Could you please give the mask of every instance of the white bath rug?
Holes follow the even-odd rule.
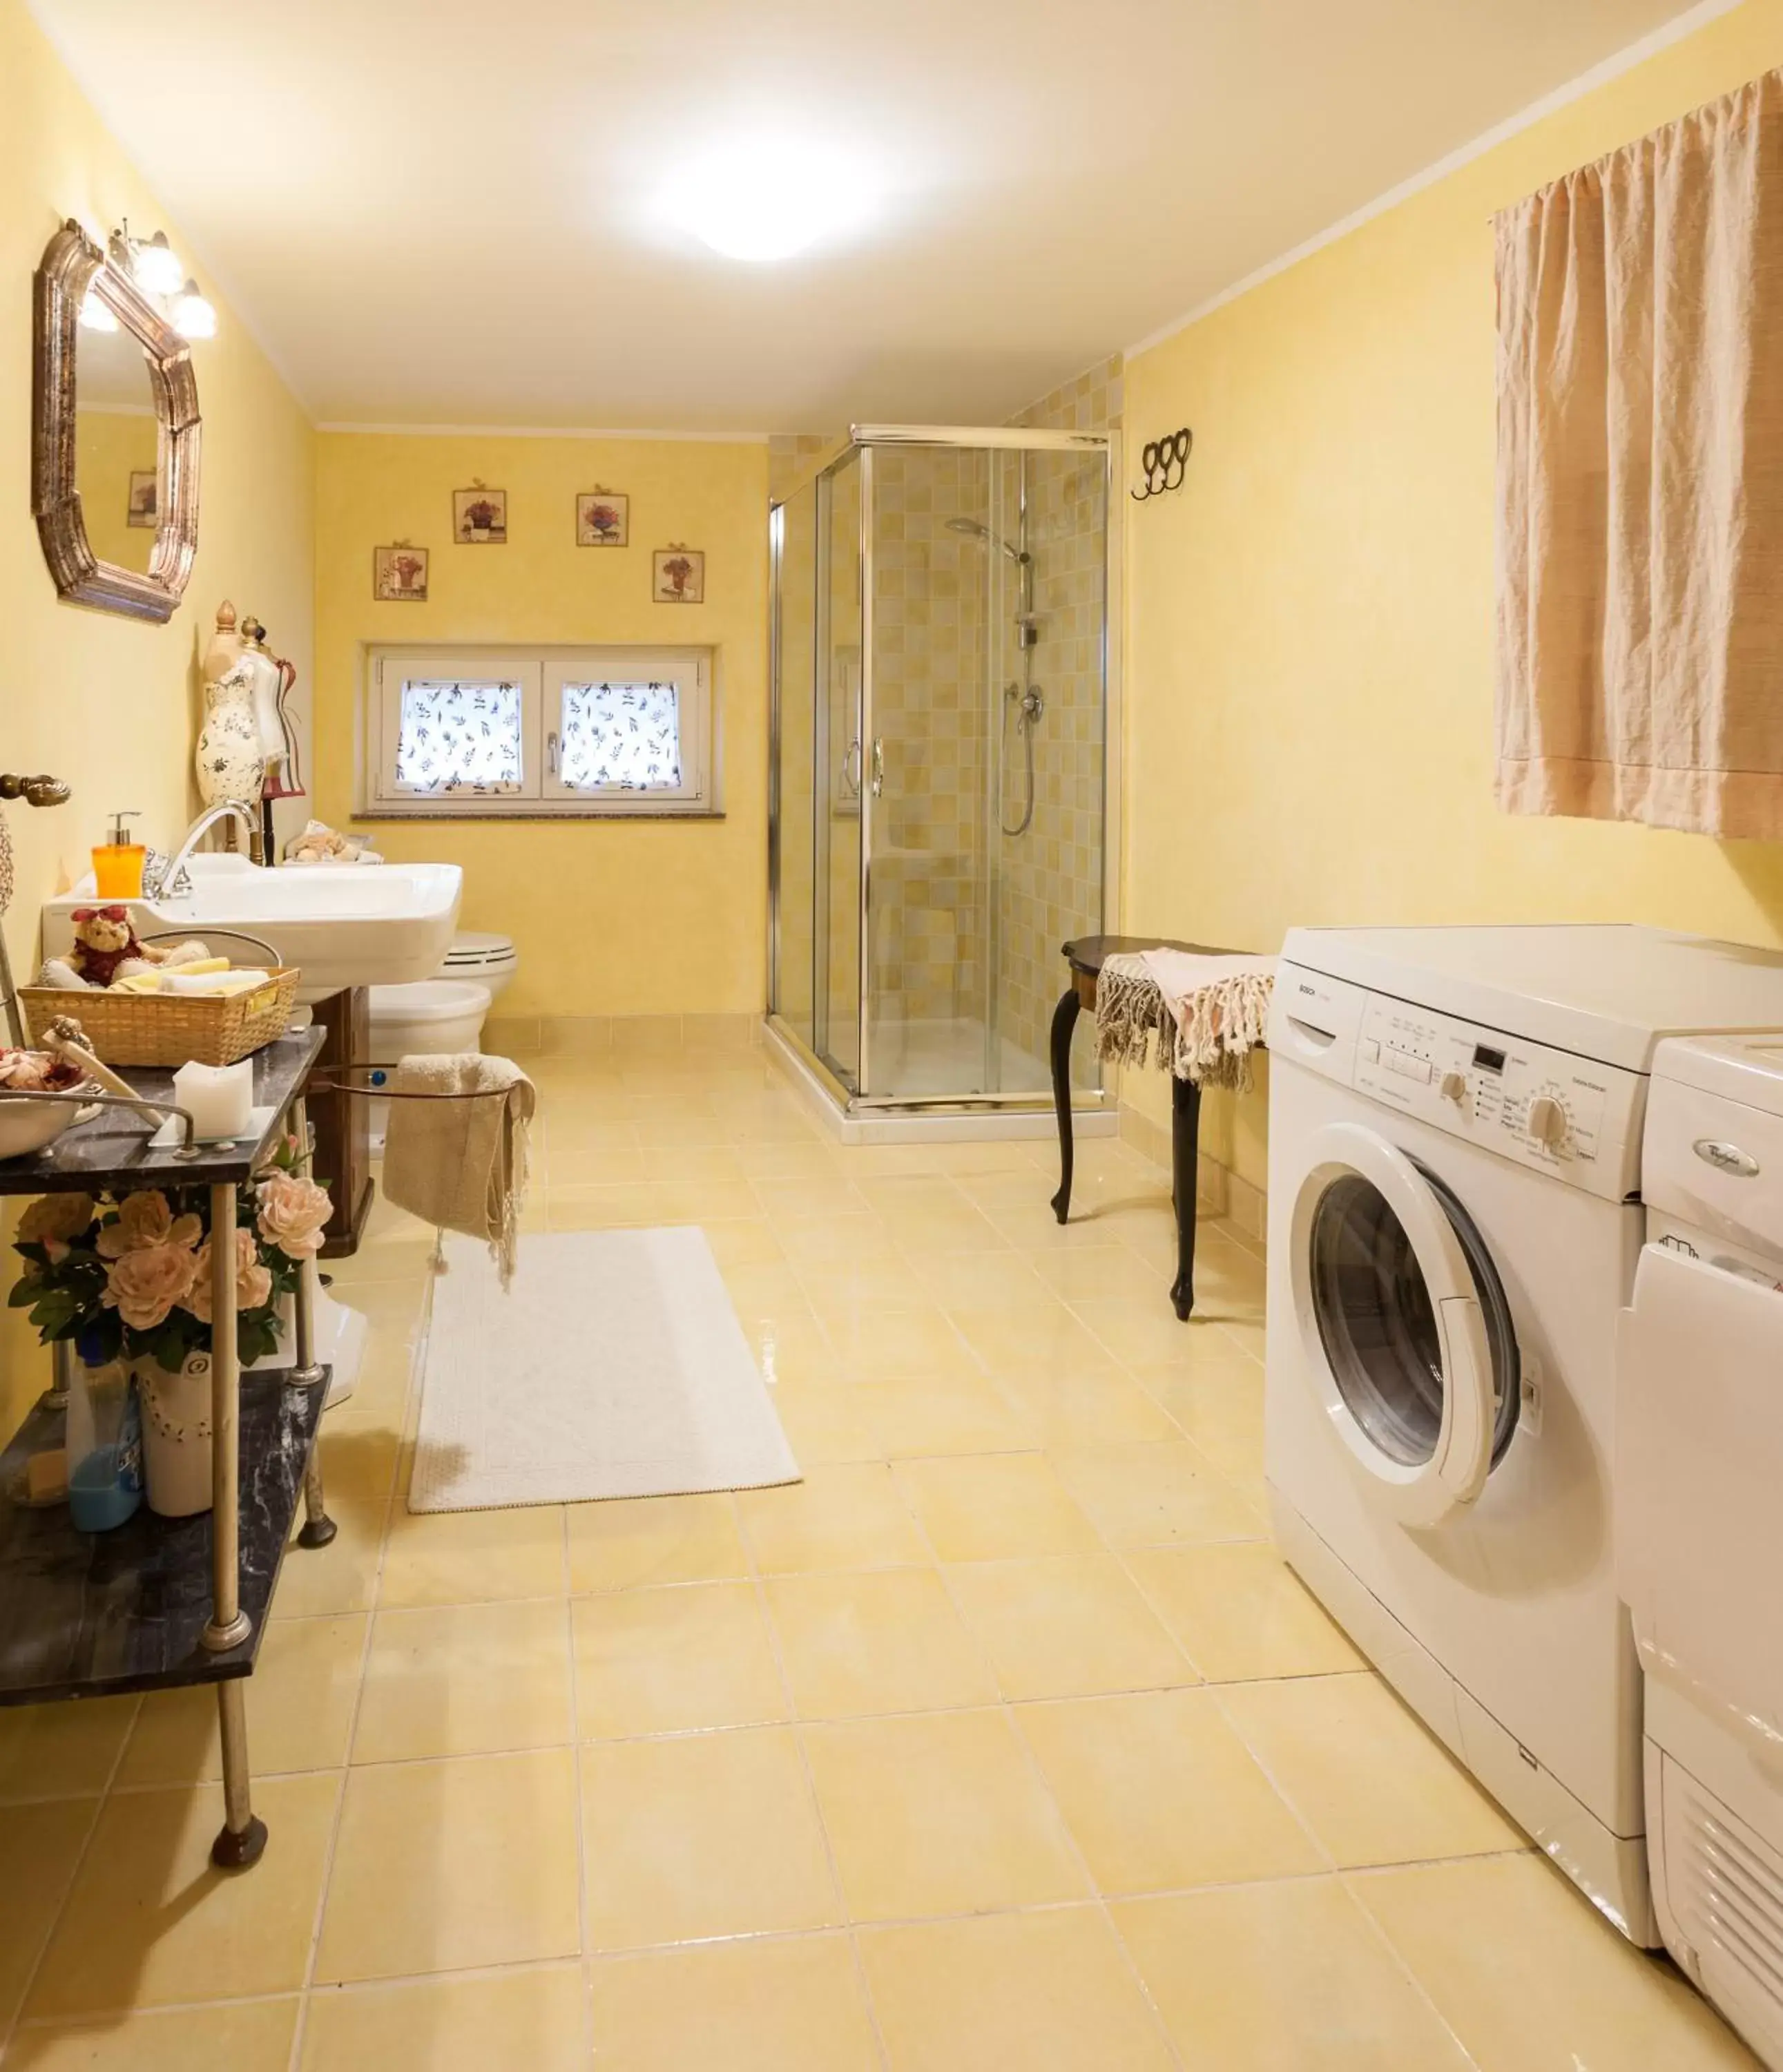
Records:
[[[421,1365],[423,1394],[409,1509],[419,1513],[762,1487],[799,1480],[801,1475],[705,1235],[697,1227],[525,1235],[511,1292],[503,1296],[484,1244],[462,1236],[446,1240],[446,1271],[435,1280]]]

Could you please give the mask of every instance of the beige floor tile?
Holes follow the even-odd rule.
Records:
[[[951,1244],[940,1248],[919,1235],[906,1241],[903,1250],[927,1301],[946,1308],[1015,1306],[1026,1308],[1044,1304],[1052,1294],[1027,1257],[1007,1247],[1000,1235],[993,1232],[1004,1249],[965,1248]]]
[[[967,1622],[991,1659],[1005,1699],[1020,1700],[1186,1685],[1200,1679],[1114,1556],[1099,1555],[963,1564],[948,1569],[947,1581]]]
[[[351,1756],[356,1764],[462,1756],[565,1744],[572,1739],[568,1606],[561,1600],[382,1610],[374,1622]]]
[[[801,1467],[883,1460],[884,1450],[867,1402],[869,1384],[782,1382],[774,1388],[773,1403]]]
[[[1025,1757],[1006,1713],[988,1710],[922,1714],[813,1725],[802,1730],[851,1919],[861,1922],[983,1911],[1083,1897],[1085,1881],[1057,1808]]]
[[[364,1445],[366,1434],[331,1431],[324,1426],[326,1508],[339,1531],[327,1547],[308,1550],[295,1542],[304,1519],[302,1506],[298,1510],[273,1603],[271,1624],[289,1619],[339,1615],[370,1610],[376,1593],[379,1565],[396,1459],[395,1445],[388,1433],[380,1433],[375,1454]],[[347,1473],[336,1465],[343,1453],[355,1461],[354,1470]]]
[[[838,1217],[871,1213],[871,1204],[862,1191],[847,1178],[807,1173],[787,1175],[758,1174],[750,1183],[770,1219],[794,1221],[815,1217]]]
[[[980,1647],[960,1620],[936,1571],[925,1568],[840,1574],[790,1576],[771,1579],[765,1587],[799,1716],[813,1720],[996,1703],[997,1684]]]
[[[1187,1441],[1053,1448],[1050,1455],[1061,1481],[1112,1545],[1122,1548],[1256,1540],[1267,1536],[1264,1518]]]
[[[770,1224],[785,1254],[801,1274],[862,1258],[884,1259],[895,1253],[889,1232],[881,1220],[862,1207],[855,1212],[836,1214],[794,1213],[770,1215]]]
[[[750,1566],[737,1526],[735,1500],[728,1492],[573,1504],[567,1508],[569,1584],[573,1593],[584,1593],[651,1585],[746,1577]]]
[[[1118,1941],[1098,1908],[1071,1907],[865,1930],[858,1940],[894,2072],[980,2072],[980,2068],[1004,2066],[1028,2072],[1166,2072],[1174,2062]]]
[[[573,1605],[578,1726],[583,1738],[606,1738],[756,1725],[783,1720],[789,1712],[756,1586],[751,1581],[717,1583],[581,1597]]]
[[[1111,1241],[1070,1250],[1042,1249],[1024,1253],[1041,1279],[1067,1303],[1094,1299],[1118,1299],[1151,1305],[1168,1293],[1169,1276],[1123,1244]]]
[[[815,1304],[817,1317],[837,1356],[837,1378],[856,1383],[912,1377],[968,1379],[978,1375],[978,1366],[940,1309],[883,1306],[870,1301],[842,1306],[819,1297]]]
[[[582,1798],[586,1848],[588,1930],[593,1951],[609,1951],[721,1936],[835,1926],[841,1918],[819,1822],[792,1730],[770,1727],[665,1739],[593,1744],[582,1751]]]
[[[879,1463],[811,1466],[800,1484],[739,1494],[738,1504],[744,1531],[764,1574],[921,1564],[929,1560],[927,1548],[894,1481],[891,1469]]]
[[[807,1305],[806,1310],[763,1319],[742,1312],[739,1318],[758,1368],[767,1383],[795,1382],[832,1387],[843,1379],[836,1351]]]
[[[97,1800],[68,1799],[0,1810],[0,1844],[12,1869],[0,1884],[0,2029],[11,2023],[75,1876],[78,1863],[99,1810]]]
[[[743,1141],[733,1149],[742,1170],[747,1178],[813,1178],[828,1180],[844,1177],[840,1150],[811,1138],[782,1142]]]
[[[1092,1525],[1066,1491],[1046,1456],[1036,1453],[905,1462],[893,1469],[900,1488],[943,1562],[963,1562],[1104,1551]]]
[[[1326,1868],[1323,1857],[1205,1691],[1181,1690],[1022,1706],[1016,1716],[1103,1893],[1119,1894],[1303,1874]]]
[[[64,2018],[122,2009],[287,1992],[302,1986],[339,1788],[337,1774],[256,1782],[253,1808],[271,1832],[263,1867],[272,1875],[225,1873],[212,1867],[209,1851],[224,1818],[221,1786],[129,1794],[111,1799],[104,1809],[27,2004],[31,2017]]]
[[[1080,1371],[1062,1367],[1023,1374],[1000,1373],[996,1385],[1020,1415],[1034,1445],[1046,1446],[1103,1444],[1125,1441],[1155,1443],[1178,1437],[1178,1429],[1152,1396],[1135,1380],[1111,1367]]]
[[[816,1264],[807,1260],[798,1261],[795,1269],[808,1297],[820,1314],[845,1322],[842,1314],[854,1309],[916,1310],[928,1307],[929,1299],[912,1266],[888,1244],[882,1248]]]
[[[663,1220],[663,1202],[660,1190],[650,1182],[640,1182],[553,1185],[544,1191],[548,1228],[557,1233],[653,1227]]]
[[[1526,1847],[1526,1840],[1378,1678],[1372,1673],[1228,1686],[1219,1699],[1237,1729],[1332,1856],[1341,1867],[1396,1863]]]
[[[1758,2072],[1756,2060],[1670,1968],[1642,1955],[1611,1929],[1559,1873],[1534,1853],[1471,1863],[1433,1864],[1346,1880],[1351,1893],[1379,1923],[1481,2072]]]
[[[300,2072],[585,2072],[588,2064],[585,1984],[579,1963],[478,1977],[419,1980],[325,1991],[311,1995],[307,2012]]]
[[[596,2062],[606,2072],[875,2072],[880,2062],[853,1955],[844,1935],[815,1934],[783,1939],[747,1940],[595,1961],[591,1968]]]
[[[1177,1319],[1169,1303],[1167,1285],[1161,1279],[1148,1299],[1118,1297],[1073,1298],[1071,1309],[1116,1359],[1130,1365],[1148,1363],[1188,1363],[1195,1359],[1194,1341],[1209,1326]],[[1202,1291],[1197,1283],[1198,1315]]]
[[[703,1221],[702,1227],[722,1272],[727,1272],[748,1266],[786,1264],[784,1255],[770,1224],[763,1216]]]
[[[1470,2072],[1468,2058],[1334,1879],[1312,1878],[1117,1902],[1112,1917],[1188,2065],[1223,2072]],[[1475,1922],[1484,1941],[1496,1941],[1497,1923]]]
[[[246,1681],[245,1697],[249,1745],[255,1776],[339,1766],[344,1762],[359,1678],[368,1617],[358,1614],[320,1618],[286,1619],[269,1622],[253,1675]],[[217,1779],[221,1774],[217,1700],[214,1688],[200,1686],[146,1696],[117,1776],[120,1785],[175,1786]]]
[[[484,1602],[562,1595],[565,1589],[563,1510],[555,1505],[476,1512],[412,1514],[398,1503],[391,1517],[378,1599],[380,1607]]]
[[[1260,1500],[1263,1479],[1263,1380],[1262,1369],[1247,1355],[1225,1344],[1224,1355],[1189,1367],[1142,1367],[1135,1370],[1137,1379],[1196,1446],[1219,1470],[1255,1501]]]
[[[908,1379],[852,1384],[879,1437],[881,1456],[889,1459],[1032,1449],[1035,1441],[1025,1420],[1012,1409],[1003,1392],[987,1379],[973,1375],[920,1375]]]
[[[198,2072],[198,2068],[228,2068],[228,2072],[286,2072],[301,2001],[294,1996],[278,1999],[138,2013],[92,2023],[23,2030],[7,2052],[7,2066],[27,2072]]]
[[[140,1701],[133,1696],[0,1709],[0,1802],[100,1793],[105,1788],[132,1729]]]
[[[315,1966],[318,1983],[334,1984],[575,1956],[580,1947],[574,1753],[567,1749],[360,1768],[349,1771]]]
[[[1315,1675],[1363,1669],[1366,1663],[1268,1542],[1133,1550],[1126,1556],[1130,1571],[1203,1675],[1215,1682]]]
[[[783,1258],[721,1268],[731,1301],[746,1325],[787,1322],[815,1328],[815,1318],[803,1287],[791,1266]]]
[[[972,1306],[947,1313],[973,1351],[993,1375],[1107,1371],[1115,1363],[1107,1350],[1064,1305],[1047,1303],[1028,1309]]]

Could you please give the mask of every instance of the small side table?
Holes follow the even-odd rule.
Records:
[[[1165,948],[1203,955],[1235,954],[1212,946],[1149,937],[1101,935],[1080,938],[1062,946],[1070,971],[1070,985],[1055,1009],[1051,1030],[1050,1059],[1060,1144],[1062,1179],[1051,1204],[1060,1224],[1068,1221],[1074,1169],[1074,1149],[1070,1077],[1070,1046],[1078,1014],[1086,1005],[1094,1011],[1100,972],[1107,957]],[[1177,1272],[1169,1293],[1178,1319],[1187,1321],[1193,1309],[1201,1088],[1173,1073],[1173,1182],[1178,1242]]]

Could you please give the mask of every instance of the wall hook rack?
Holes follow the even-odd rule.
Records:
[[[1141,452],[1141,467],[1145,479],[1145,487],[1129,492],[1133,500],[1143,501],[1183,486],[1187,461],[1193,447],[1193,430],[1185,426],[1160,439],[1147,442]]]

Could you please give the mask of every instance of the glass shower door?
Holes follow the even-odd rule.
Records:
[[[815,1052],[851,1090],[859,1090],[861,1063],[862,819],[867,752],[863,738],[862,468],[857,451],[819,478],[816,484],[817,569],[817,661],[814,756]]]

